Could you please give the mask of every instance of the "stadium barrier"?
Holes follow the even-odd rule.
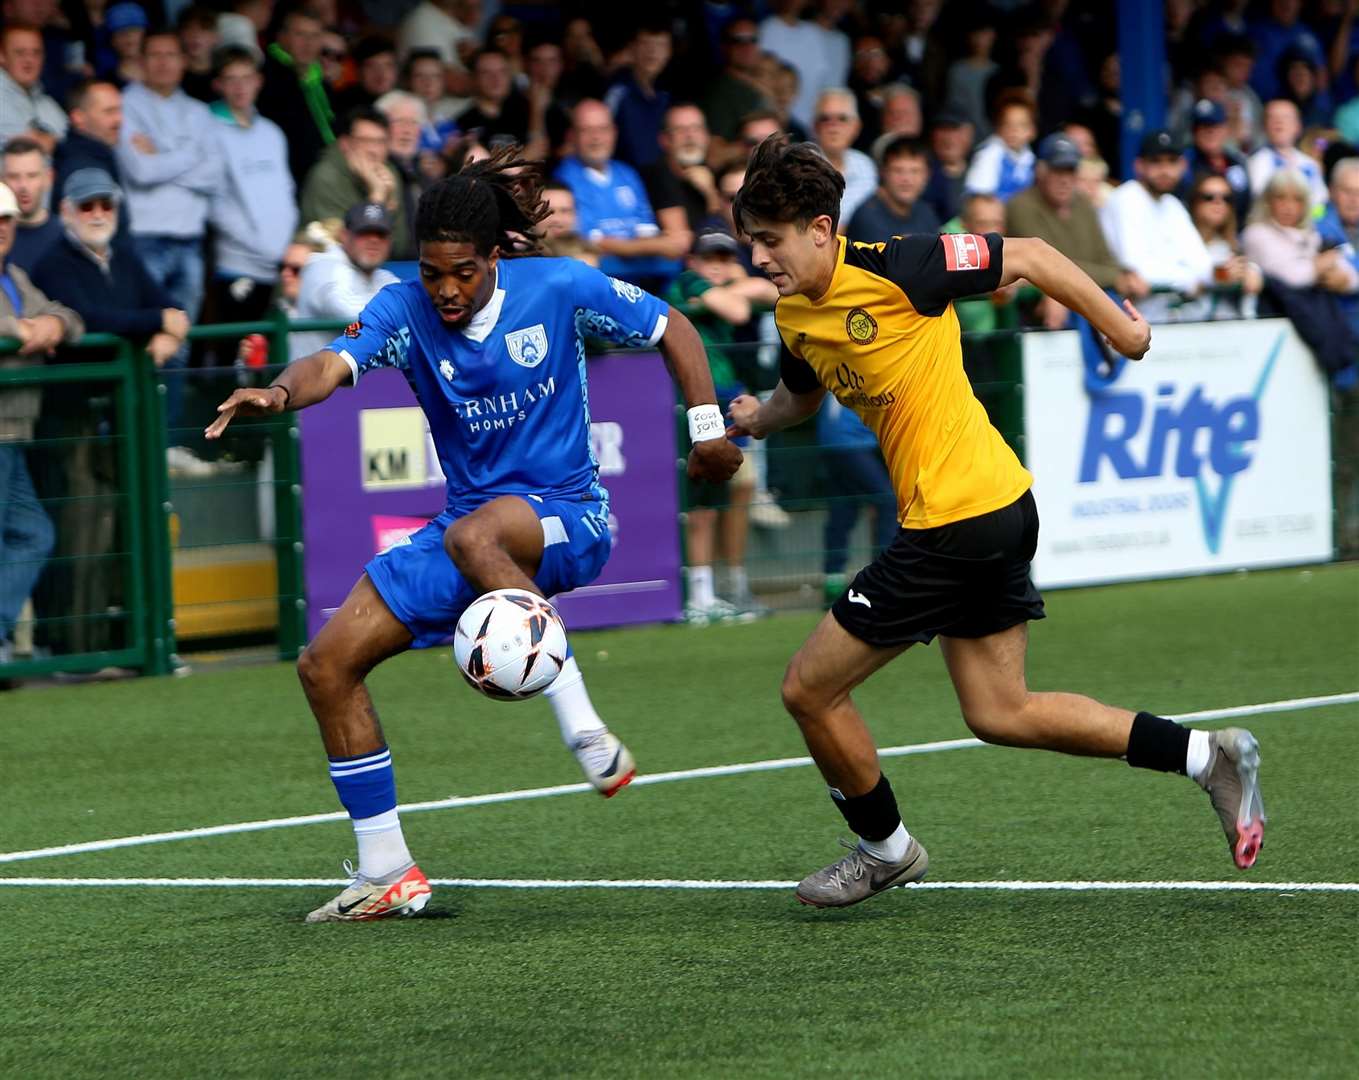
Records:
[[[442,483],[422,419],[400,375],[377,371],[360,394],[331,399],[348,417],[326,434],[328,403],[303,413],[234,422],[219,443],[205,444],[201,429],[233,386],[267,383],[287,361],[290,332],[338,330],[336,321],[279,321],[194,327],[191,340],[221,362],[176,373],[156,370],[141,350],[111,335],[91,335],[40,365],[9,367],[19,342],[0,340],[0,424],[21,410],[16,394],[40,389],[45,402],[30,439],[0,446],[21,446],[55,541],[15,633],[17,655],[0,665],[0,679],[116,667],[161,674],[176,667],[179,642],[269,637],[283,659],[294,658],[369,556],[442,508]],[[1047,543],[1035,572],[1048,585],[1313,561],[1331,557],[1333,521],[1341,557],[1359,555],[1359,403],[1335,398],[1333,441],[1320,440],[1330,404],[1313,362],[1281,320],[1158,327],[1158,352],[1113,383],[1123,399],[1096,401],[1082,387],[1082,361],[1072,333],[965,333],[964,365],[994,424],[1037,475]],[[667,384],[660,414],[642,416],[637,401],[658,402],[664,379],[660,359],[591,357],[594,448],[611,491],[617,550],[597,589],[565,598],[567,619],[579,627],[675,617],[681,605],[682,523],[687,511],[682,407]],[[827,517],[835,507],[867,502],[836,478],[836,452],[817,444],[814,420],[768,439],[758,489],[774,493],[750,506],[745,563],[752,588],[769,608],[805,608],[822,602]],[[1127,541],[1071,539],[1069,526],[1131,514],[1133,505],[1157,526],[1122,531],[1221,539],[1215,558],[1134,563]],[[849,537],[846,568],[850,574],[873,555],[872,514],[863,513]],[[1060,490],[1095,437],[1100,460],[1091,492]],[[267,362],[256,368],[234,364],[238,340],[252,333],[268,339]],[[185,446],[210,461],[199,476],[166,468],[166,446]],[[1101,573],[1066,574],[1056,554],[1069,559],[1082,543],[1101,554]],[[183,380],[183,419],[167,429],[165,409],[175,379]],[[365,493],[362,508],[328,488],[332,476]],[[733,355],[763,351],[765,372],[778,372],[768,344],[727,347]],[[1255,560],[1231,545],[1258,544],[1272,529],[1275,545]],[[1149,492],[1152,452],[1164,491]],[[24,562],[7,557],[0,573],[22,575]],[[1116,426],[1136,412],[1141,434]],[[1182,451],[1193,468],[1176,469]],[[677,423],[658,421],[669,408]]]

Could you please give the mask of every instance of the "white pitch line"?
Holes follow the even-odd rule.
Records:
[[[1344,882],[1166,881],[1035,881],[995,880],[991,881],[945,881],[923,882],[907,886],[909,890],[1038,892],[1043,891],[1111,891],[1124,892],[1157,891],[1359,893],[1359,883]],[[754,890],[792,890],[797,881],[747,880],[644,879],[626,880],[544,879],[435,879],[429,883],[439,886],[520,890],[575,889],[723,891]],[[310,878],[0,878],[0,887],[167,887],[190,888],[227,887],[271,888],[286,887],[341,887],[349,883],[347,879]]]
[[[84,842],[0,854],[0,864],[185,840],[349,820],[345,811],[234,823]],[[450,809],[537,799],[594,791],[588,783],[575,783],[403,804],[397,808],[403,813]],[[1309,709],[1359,702],[1359,691],[1340,694],[1293,699],[1174,715],[1170,718],[1187,723]],[[685,780],[738,775],[808,766],[813,762],[809,756],[794,757],[648,774],[636,777],[632,782],[633,788]],[[989,745],[972,737],[887,747],[879,750],[879,757],[914,756]]]

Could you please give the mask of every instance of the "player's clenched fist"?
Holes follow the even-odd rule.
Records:
[[[715,483],[725,482],[733,476],[743,462],[743,456],[739,448],[727,438],[705,439],[694,444],[689,455],[687,473],[690,478]]]
[[[729,404],[728,412],[729,424],[727,432],[729,437],[748,435],[762,439],[767,433],[759,429],[757,416],[761,402],[757,398],[749,394],[736,397]]]
[[[288,393],[280,386],[261,388],[236,389],[217,409],[219,415],[205,430],[205,437],[210,440],[218,437],[236,415],[245,416],[267,415],[283,412],[288,400]]]

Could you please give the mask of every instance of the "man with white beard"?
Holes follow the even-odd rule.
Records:
[[[665,113],[659,140],[663,155],[656,163],[640,171],[658,220],[664,209],[679,207],[684,210],[690,234],[696,235],[704,219],[721,212],[723,204],[713,172],[706,163],[710,138],[704,114],[695,104],[673,104]]]

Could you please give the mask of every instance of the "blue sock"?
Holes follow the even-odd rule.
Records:
[[[380,750],[354,757],[329,757],[329,771],[341,803],[353,819],[367,819],[394,809],[397,803],[394,773],[389,749],[384,745]]]

